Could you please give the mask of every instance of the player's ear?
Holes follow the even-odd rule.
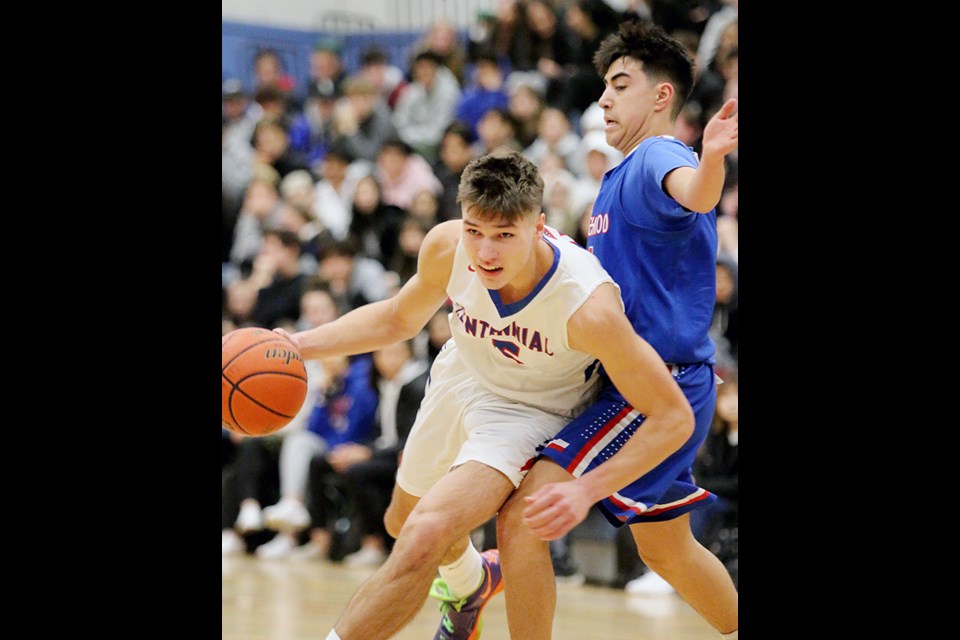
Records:
[[[661,110],[668,107],[672,103],[672,99],[675,93],[673,85],[667,82],[658,83],[655,101],[655,110]]]
[[[537,219],[536,226],[537,236],[542,235],[544,230],[545,222],[545,212],[541,211]]]

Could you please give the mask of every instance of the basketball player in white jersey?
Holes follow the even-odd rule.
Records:
[[[453,335],[433,363],[426,394],[404,450],[385,524],[396,542],[387,561],[357,590],[327,640],[389,639],[417,615],[428,593],[441,600],[443,615],[436,639],[479,638],[482,608],[503,586],[497,550],[480,553],[470,544],[469,533],[492,518],[532,465],[539,447],[582,411],[597,393],[599,363],[626,398],[678,448],[691,434],[694,422],[690,406],[662,359],[633,329],[625,314],[618,287],[593,255],[547,225],[541,209],[543,182],[535,165],[515,152],[475,158],[463,172],[458,195],[463,219],[444,222],[430,230],[419,253],[418,271],[393,298],[363,306],[330,323],[291,335],[277,330],[296,343],[304,359],[369,352],[416,335],[448,298],[454,309],[449,318]]]

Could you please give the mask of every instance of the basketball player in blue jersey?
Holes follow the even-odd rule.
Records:
[[[715,302],[717,241],[715,209],[725,178],[724,157],[738,145],[737,101],[729,99],[704,127],[701,158],[670,134],[693,83],[692,62],[682,46],[653,23],[627,22],[601,42],[593,61],[606,86],[598,102],[604,112],[606,141],[626,155],[624,161],[606,173],[592,211],[587,244],[621,288],[627,314],[635,330],[663,357],[697,417],[695,431],[682,443],[650,421],[612,375],[606,380],[597,402],[546,443],[539,459],[498,515],[498,544],[503,566],[510,637],[525,640],[550,639],[557,592],[546,542],[564,535],[585,518],[594,503],[614,526],[629,525],[642,561],[664,579],[725,638],[738,638],[738,593],[723,564],[691,535],[689,512],[717,499],[694,483],[690,466],[710,427],[716,396],[714,345],[707,335]],[[646,401],[656,390],[641,389]]]
[[[469,533],[492,518],[534,462],[538,446],[556,434],[597,396],[600,366],[670,448],[678,448],[693,432],[694,416],[677,383],[656,351],[636,334],[624,312],[618,288],[594,256],[567,237],[546,226],[541,208],[544,184],[535,165],[517,153],[487,155],[471,162],[462,174],[458,195],[463,219],[444,222],[429,231],[420,250],[417,272],[393,298],[361,307],[328,324],[292,335],[277,329],[297,345],[304,359],[369,352],[416,335],[449,298],[453,308],[449,318],[453,336],[434,360],[426,393],[404,449],[385,523],[396,542],[386,562],[357,590],[327,640],[378,640],[391,637],[417,616],[428,593],[440,601],[443,615],[435,637],[442,640],[479,638],[482,607],[505,586],[496,549],[481,554],[470,544]]]

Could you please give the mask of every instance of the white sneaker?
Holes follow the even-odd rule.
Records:
[[[234,527],[241,533],[259,531],[263,529],[264,525],[259,504],[252,502],[247,502],[242,505],[237,519]]]
[[[246,550],[246,546],[242,538],[232,529],[222,530],[222,556],[237,555],[244,553]]]
[[[255,550],[255,554],[262,559],[280,559],[288,557],[297,546],[295,539],[284,533],[278,533],[273,539],[261,545]]]
[[[291,553],[291,556],[297,559],[308,560],[318,558],[323,559],[327,557],[327,552],[319,545],[309,540],[307,543],[293,549]]]
[[[666,595],[674,592],[674,588],[660,576],[650,569],[645,574],[628,582],[625,586],[625,590],[628,594],[639,595]]]
[[[346,555],[342,560],[345,565],[356,567],[370,567],[379,566],[385,562],[388,554],[384,550],[372,547],[363,547],[356,552]]]
[[[269,528],[277,531],[298,532],[308,527],[311,521],[309,513],[305,506],[297,500],[283,499],[275,505],[265,508],[262,513],[265,525]]]

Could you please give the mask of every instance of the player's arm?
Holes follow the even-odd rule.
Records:
[[[591,297],[571,318],[568,324],[569,341],[572,348],[592,354],[600,360],[616,387],[633,407],[645,416],[644,424],[613,457],[574,481],[546,485],[527,498],[528,505],[524,511],[525,523],[541,538],[551,540],[562,536],[585,518],[591,505],[624,487],[650,471],[683,445],[694,432],[694,416],[689,403],[658,353],[636,333],[623,312],[618,293],[614,285],[604,284],[597,288]]]
[[[703,133],[699,166],[695,169],[691,167],[679,167],[668,174],[664,180],[664,189],[669,195],[688,210],[704,213],[711,211],[719,202],[722,192],[725,176],[724,157],[738,146],[738,113],[734,113],[738,102],[731,97],[711,119],[706,126]]]
[[[428,232],[421,247],[418,259],[418,270],[393,297],[365,305],[351,311],[334,321],[309,330],[298,332],[291,336],[305,359],[313,359],[335,354],[350,355],[375,351],[386,346],[415,336],[447,299],[446,288],[451,272],[455,250],[462,228],[460,219],[439,224]]]

